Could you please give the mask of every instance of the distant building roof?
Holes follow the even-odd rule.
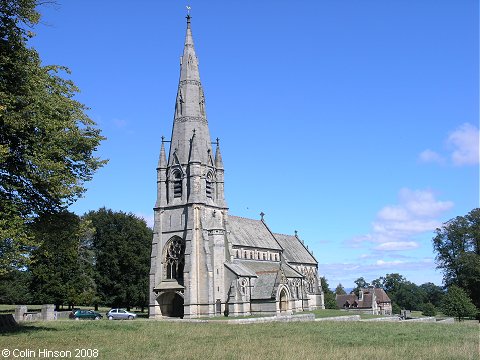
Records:
[[[376,299],[377,303],[382,303],[391,302],[391,300],[386,293],[383,288],[375,288],[374,291],[375,291]]]
[[[374,297],[377,304],[380,303],[392,302],[388,296],[383,289],[379,288],[371,289],[373,288],[368,288],[364,289],[361,289],[363,296],[360,300],[355,294],[336,295],[336,303],[339,308],[351,308],[367,309],[372,308]]]

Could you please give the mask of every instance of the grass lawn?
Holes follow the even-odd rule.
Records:
[[[243,325],[235,325],[215,322],[205,323],[177,323],[136,319],[132,321],[70,321],[40,322],[23,325],[14,331],[0,334],[0,350],[29,349],[35,351],[42,349],[54,351],[71,351],[74,358],[76,349],[98,349],[98,359],[286,359],[458,359],[479,359],[479,324],[457,323],[453,324],[411,323],[316,322],[298,323],[274,323]]]
[[[385,317],[385,315],[381,315],[365,314],[359,313],[352,311],[339,310],[331,309],[325,309],[321,310],[317,310],[309,312],[304,312],[307,313],[314,313],[316,318],[336,317],[341,316],[345,316],[360,315],[361,320],[362,319],[366,319],[379,318]]]

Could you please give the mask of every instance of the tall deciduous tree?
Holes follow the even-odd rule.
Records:
[[[335,294],[338,295],[342,295],[346,294],[345,290],[342,284],[340,283],[339,283],[336,288],[335,290]]]
[[[430,303],[436,307],[440,307],[443,297],[445,293],[443,289],[441,287],[434,284],[430,282],[420,285],[420,286],[423,290],[425,293],[426,299],[426,303]]]
[[[464,216],[459,216],[447,222],[440,228],[436,230],[436,235],[433,239],[433,243],[434,249],[437,253],[436,260],[438,268],[443,269],[444,279],[445,283],[448,287],[453,284],[463,288],[474,302],[478,309],[480,309],[480,208],[476,208]]]
[[[353,290],[353,291],[358,297],[360,289],[366,288],[370,285],[369,284],[363,277],[361,277],[357,279],[353,282],[357,285]]]
[[[475,306],[465,291],[455,285],[449,287],[447,292],[443,299],[441,307],[443,313],[448,316],[454,316],[460,320],[465,317],[475,317],[477,314],[477,310]]]
[[[98,293],[102,303],[116,307],[144,306],[147,304],[148,282],[151,248],[152,230],[148,228],[144,220],[133,215],[122,212],[116,212],[103,208],[96,211],[92,211],[84,215],[84,219],[89,220],[95,229],[93,237],[93,246],[95,250],[95,262],[96,281],[98,288]]]
[[[92,230],[88,221],[81,221],[80,217],[67,211],[41,216],[32,225],[35,236],[40,245],[33,251],[31,269],[32,277],[31,288],[35,301],[42,303],[54,303],[57,308],[62,304],[75,305],[88,305],[94,303],[96,292],[93,267],[94,260],[90,242]]]
[[[324,292],[324,304],[326,309],[336,309],[338,308],[336,303],[335,294],[330,290],[328,282],[326,278],[325,277],[321,277],[320,279],[323,292]]]
[[[38,52],[27,45],[29,38],[33,36],[31,29],[40,20],[40,14],[37,10],[37,0],[0,0],[0,275],[13,268],[23,266],[29,259],[27,255],[33,245],[32,238],[26,230],[25,224],[40,214],[60,211],[80,196],[84,191],[84,182],[90,180],[97,169],[106,163],[93,155],[103,138],[95,124],[85,113],[86,107],[73,98],[79,90],[72,81],[61,77],[60,72],[70,73],[67,68],[59,66],[42,66]]]

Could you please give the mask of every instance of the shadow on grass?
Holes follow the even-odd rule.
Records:
[[[0,328],[0,336],[4,336],[14,334],[32,333],[38,331],[57,331],[57,329],[30,324],[26,325],[27,324],[23,324],[15,326]]]

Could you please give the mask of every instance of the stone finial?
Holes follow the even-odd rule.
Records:
[[[261,219],[262,222],[264,219],[265,213],[262,212],[260,213]]]

